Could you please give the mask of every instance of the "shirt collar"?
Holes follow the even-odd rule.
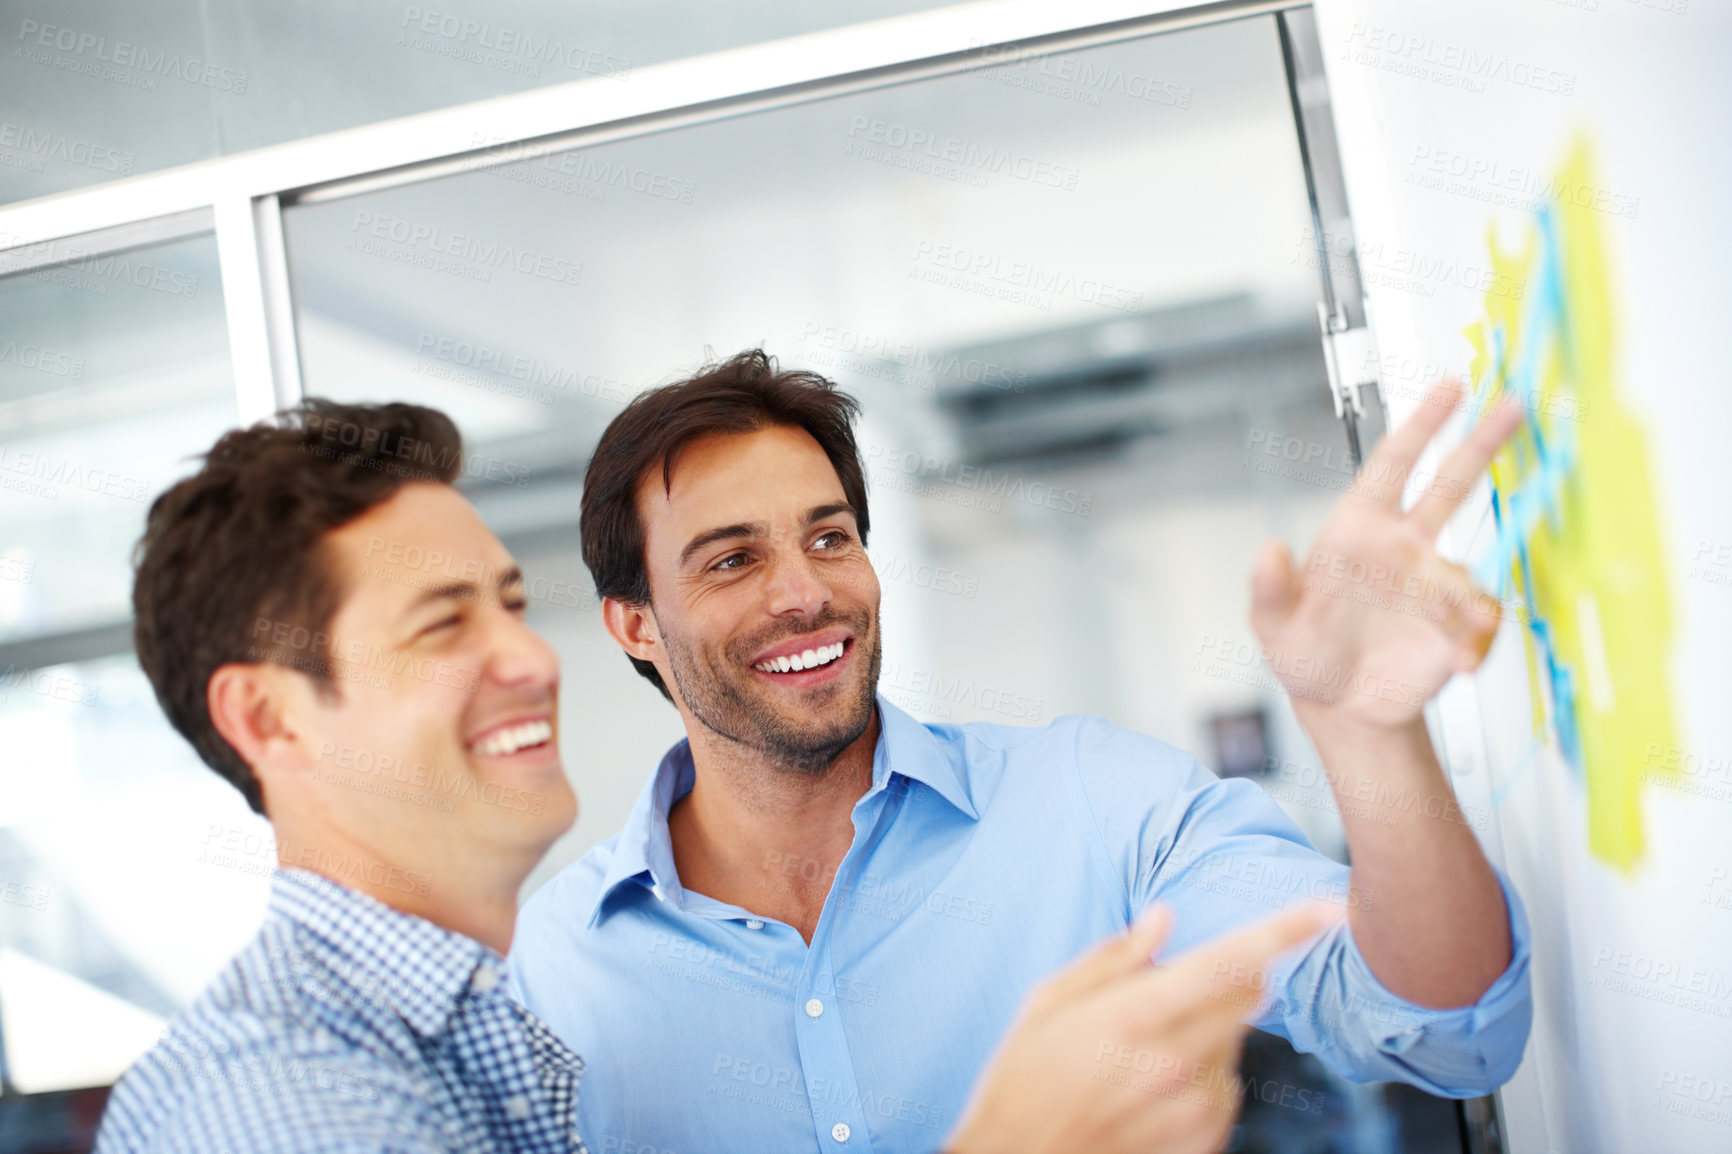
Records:
[[[667,752],[639,795],[614,844],[611,861],[586,922],[591,929],[599,922],[603,906],[618,887],[629,881],[647,878],[647,885],[664,893],[679,888],[674,866],[667,817],[674,803],[692,789],[696,775],[688,740],[682,739]]]
[[[928,786],[970,819],[978,820],[980,816],[965,768],[963,740],[943,740],[928,727],[880,695],[878,701],[881,730],[874,761],[874,788],[882,788],[892,772]]]
[[[497,960],[497,953],[481,943],[394,908],[305,869],[278,868],[273,875],[269,907],[272,914],[288,920],[312,934],[319,958],[334,969],[358,994],[404,1019],[418,1033],[429,1038],[443,1033],[477,969],[490,955]]]
[[[612,859],[586,921],[591,929],[599,923],[608,899],[624,882],[636,882],[677,900],[682,894],[673,860],[667,817],[674,803],[689,793],[696,779],[689,741],[683,739],[669,750],[640,794],[613,847]],[[964,770],[960,742],[945,742],[910,715],[879,694],[877,701],[881,728],[874,756],[872,794],[886,787],[893,773],[925,785],[972,820],[980,818]]]

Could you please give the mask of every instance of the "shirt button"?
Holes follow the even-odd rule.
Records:
[[[499,984],[499,977],[496,971],[489,966],[484,965],[476,970],[471,983],[474,990],[479,993],[486,993],[494,989]]]
[[[834,1140],[839,1143],[845,1143],[849,1140],[851,1133],[850,1127],[845,1123],[839,1122],[833,1126],[831,1133]]]
[[[804,1010],[809,1017],[815,1019],[821,1016],[824,1011],[824,1006],[820,999],[812,998],[805,1003]]]
[[[528,1099],[522,1095],[513,1095],[505,1100],[504,1107],[507,1116],[513,1120],[521,1121],[529,1117],[531,1109]]]
[[[763,930],[765,923],[761,920],[755,918],[746,920],[745,924],[748,929],[755,930]]]

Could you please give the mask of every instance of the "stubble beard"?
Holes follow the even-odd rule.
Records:
[[[713,733],[752,752],[773,767],[809,777],[822,777],[842,753],[865,733],[872,720],[882,652],[873,618],[863,612],[856,619],[839,613],[823,615],[805,629],[766,638],[741,639],[717,653],[701,653],[678,637],[662,633],[670,668],[682,700],[695,718]],[[752,689],[751,656],[773,643],[838,624],[854,627],[853,645],[869,644],[865,674],[856,687],[836,686],[833,702],[822,709],[818,723],[806,724],[788,719]]]

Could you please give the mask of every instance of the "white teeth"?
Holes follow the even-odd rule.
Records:
[[[783,656],[766,660],[755,665],[754,668],[766,672],[787,672],[808,669],[831,662],[841,657],[845,649],[845,642],[839,642],[816,649],[809,649],[799,654]]]
[[[523,748],[541,744],[552,738],[552,725],[546,721],[534,721],[496,731],[474,747],[477,752],[489,756],[502,756],[512,754]]]

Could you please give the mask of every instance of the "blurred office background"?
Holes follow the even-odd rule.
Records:
[[[885,694],[925,720],[1042,723],[1065,713],[1096,712],[1189,749],[1219,771],[1261,781],[1326,853],[1342,856],[1339,824],[1314,756],[1256,658],[1246,616],[1251,557],[1268,536],[1306,546],[1351,475],[1316,336],[1320,269],[1276,20],[1265,16],[1056,55],[1011,54],[977,71],[755,113],[355,197],[291,204],[283,213],[304,391],[349,400],[413,399],[453,413],[477,462],[463,486],[530,576],[533,622],[564,660],[563,751],[584,812],[524,892],[615,831],[663,750],[681,735],[677,717],[605,637],[576,539],[582,471],[600,431],[630,395],[750,346],[832,377],[861,399],[886,637]],[[215,243],[207,233],[0,277],[0,997],[0,1148],[74,1149],[110,1082],[257,928],[274,859],[269,829],[166,725],[130,652],[129,559],[148,501],[237,417]],[[934,6],[908,0],[806,6],[779,0],[462,4],[358,8],[334,3],[6,3],[0,25],[23,50],[0,71],[0,196],[6,203],[585,76],[628,77],[650,64]],[[1400,1087],[1350,1087],[1266,1036],[1250,1050],[1247,1074],[1309,1090],[1305,1109],[1248,1099],[1236,1151],[1462,1151],[1459,1108]],[[564,46],[541,61],[484,46],[452,19],[532,32]],[[112,60],[119,41],[200,58],[203,83]],[[84,35],[106,38],[109,63],[78,47]]]

